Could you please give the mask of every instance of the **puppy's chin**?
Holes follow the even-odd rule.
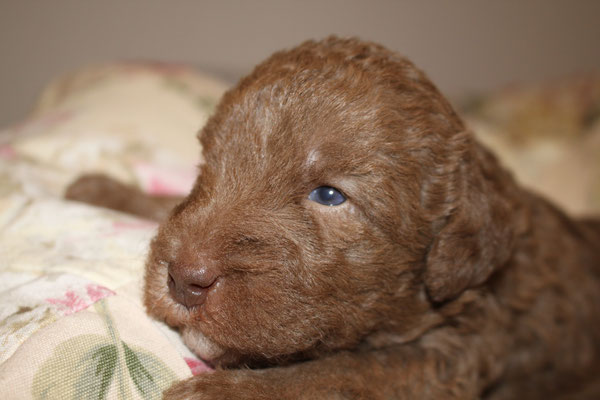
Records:
[[[197,355],[203,360],[213,364],[218,363],[217,361],[226,351],[213,342],[200,332],[199,330],[191,328],[183,328],[182,333],[182,337],[185,344]]]

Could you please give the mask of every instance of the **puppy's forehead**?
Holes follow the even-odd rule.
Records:
[[[317,161],[332,155],[358,152],[361,148],[363,153],[372,146],[365,145],[384,138],[373,134],[379,129],[377,115],[379,111],[376,90],[367,87],[351,74],[335,77],[316,69],[304,69],[263,76],[252,84],[230,94],[218,118],[219,122],[210,134],[218,135],[221,144],[233,151],[246,151],[261,157],[283,156],[308,165],[315,165]]]
[[[278,53],[260,65],[236,87],[227,93],[204,132],[203,144],[208,155],[226,152],[244,156],[246,163],[255,163],[280,157],[288,159],[287,165],[297,169],[302,165],[314,166],[325,160],[347,169],[358,168],[382,150],[399,151],[404,137],[429,135],[443,131],[452,132],[462,128],[460,122],[449,105],[423,73],[407,60],[381,47],[350,40],[335,40],[316,43],[310,42],[290,51]]]

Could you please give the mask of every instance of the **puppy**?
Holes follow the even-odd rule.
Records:
[[[600,398],[600,363],[600,221],[571,219],[545,200],[518,186],[490,152],[477,143],[444,97],[418,68],[403,57],[373,43],[333,37],[274,54],[225,95],[200,135],[205,160],[192,192],[171,211],[152,242],[145,277],[145,303],[149,314],[179,329],[188,347],[216,367],[216,372],[199,375],[174,385],[164,396],[173,399],[473,399]]]

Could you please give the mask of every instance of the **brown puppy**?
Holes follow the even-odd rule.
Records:
[[[542,398],[567,394],[581,398],[598,398],[600,387],[589,386],[600,372],[600,222],[572,220],[544,200],[520,188],[490,153],[474,140],[454,111],[425,75],[404,58],[373,43],[332,38],[319,42],[307,42],[292,50],[276,53],[226,94],[200,135],[205,161],[192,193],[174,209],[153,240],[146,270],[145,303],[150,314],[180,329],[185,341],[197,354],[220,368],[174,385],[165,396],[177,399],[485,399]]]

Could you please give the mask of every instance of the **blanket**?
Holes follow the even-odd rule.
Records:
[[[0,399],[111,399],[160,398],[162,391],[175,381],[210,370],[183,345],[177,333],[147,316],[140,300],[145,257],[149,241],[155,233],[157,224],[115,212],[63,200],[62,195],[67,185],[83,172],[102,172],[156,194],[184,194],[192,184],[200,157],[200,150],[195,137],[224,90],[225,85],[182,66],[144,63],[126,63],[89,68],[52,83],[43,94],[31,117],[24,123],[0,132]]]

